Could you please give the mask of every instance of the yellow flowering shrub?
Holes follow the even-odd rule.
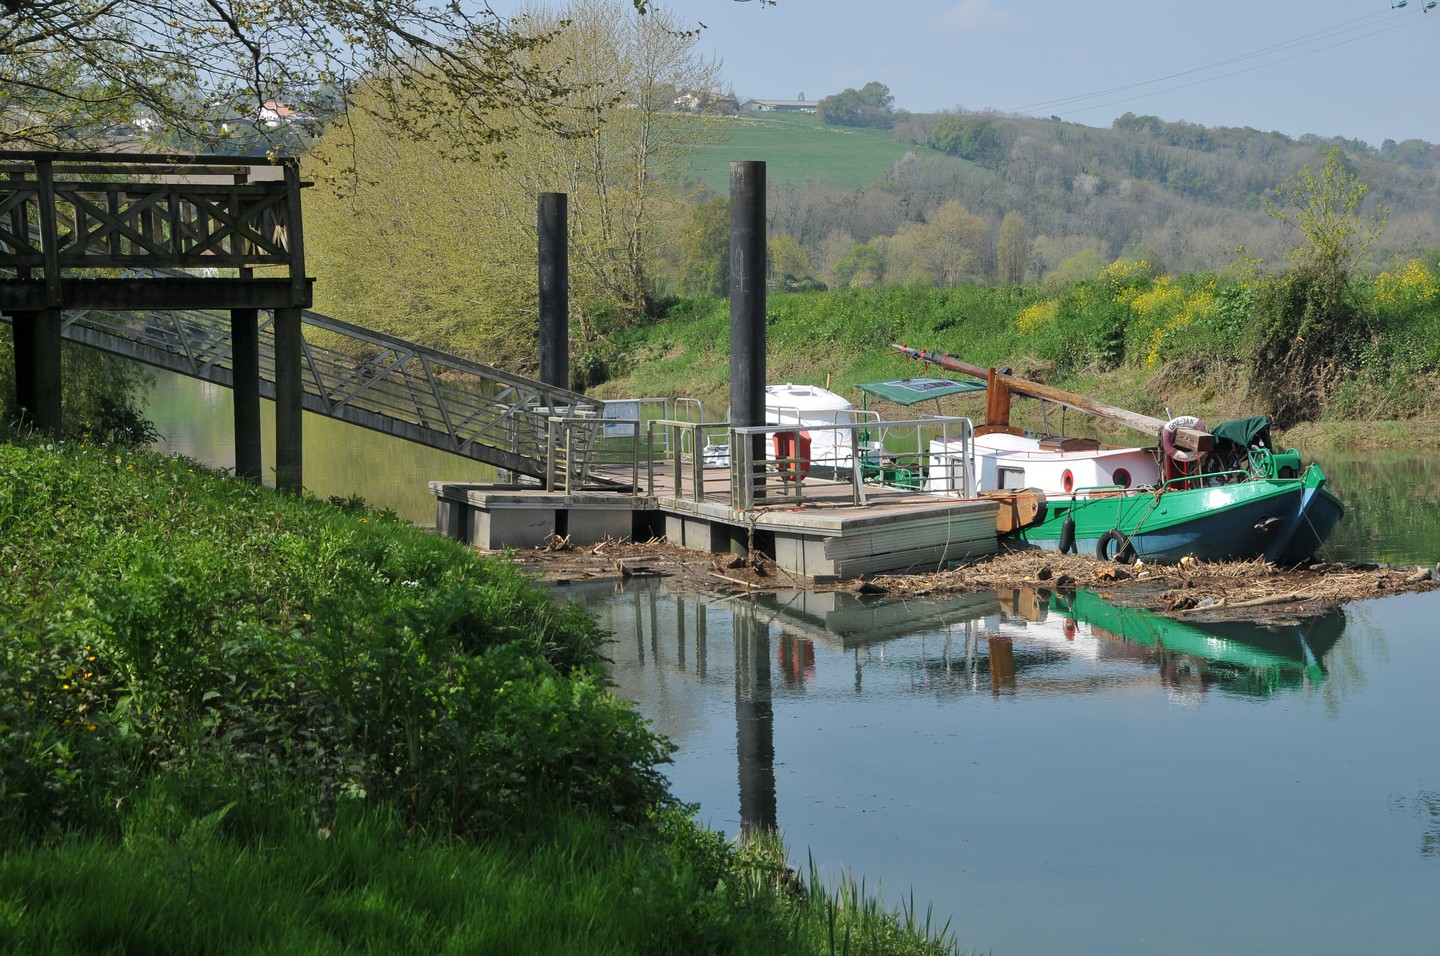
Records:
[[[1147,368],[1154,368],[1160,361],[1162,348],[1166,339],[1174,332],[1187,326],[1196,319],[1206,316],[1215,303],[1214,286],[1213,282],[1202,289],[1183,299],[1180,306],[1168,320],[1151,331],[1148,341],[1148,347],[1145,362]]]
[[[1135,279],[1148,276],[1151,267],[1147,260],[1118,260],[1104,267],[1099,274],[1098,279],[1114,288],[1132,283]]]
[[[1017,318],[1017,328],[1020,333],[1028,335],[1033,334],[1043,327],[1053,322],[1057,318],[1060,304],[1059,300],[1049,299],[1033,303],[1021,310]]]
[[[1142,320],[1153,320],[1169,315],[1180,305],[1184,297],[1184,291],[1167,276],[1161,276],[1153,281],[1147,290],[1136,288],[1129,290],[1131,294],[1128,300],[1122,297],[1122,301],[1128,301],[1133,312]]]
[[[1394,271],[1381,272],[1375,279],[1376,302],[1383,307],[1399,305],[1413,305],[1426,304],[1440,300],[1440,282],[1432,271],[1417,259],[1412,259]]]

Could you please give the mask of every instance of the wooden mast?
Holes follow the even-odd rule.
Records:
[[[1000,431],[1017,432],[1009,423],[1011,395],[1016,394],[1046,400],[1080,412],[1142,432],[1157,440],[1165,421],[1038,383],[1028,381],[994,369],[976,366],[944,351],[919,349],[897,344],[892,346],[898,354],[952,371],[984,379],[987,385],[985,426],[975,429],[977,433]],[[1173,440],[1175,447],[1188,451],[1211,451],[1215,439],[1210,433],[1192,428],[1175,429]]]

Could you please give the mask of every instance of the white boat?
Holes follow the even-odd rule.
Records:
[[[1135,447],[1105,448],[1092,439],[1029,436],[992,431],[972,437],[973,462],[966,462],[964,444],[938,438],[929,445],[929,466],[925,489],[932,494],[963,494],[966,489],[956,478],[972,468],[977,488],[988,490],[1038,489],[1051,497],[1087,494],[1089,489],[1126,490],[1142,485],[1154,486],[1161,481],[1158,459],[1152,448]]]

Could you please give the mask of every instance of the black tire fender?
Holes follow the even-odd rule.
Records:
[[[1117,529],[1111,529],[1103,534],[1097,542],[1096,555],[1100,560],[1117,562],[1123,564],[1132,564],[1136,558],[1136,554],[1129,537]],[[1112,555],[1111,545],[1115,547]]]
[[[1075,539],[1075,523],[1073,517],[1067,514],[1062,522],[1059,543],[1059,551],[1063,554],[1075,553],[1077,549]]]

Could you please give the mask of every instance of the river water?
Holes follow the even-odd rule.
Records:
[[[829,878],[845,867],[894,902],[911,898],[949,925],[963,947],[1000,954],[1435,953],[1440,933],[1440,753],[1434,730],[1440,723],[1440,592],[1361,601],[1323,618],[1272,630],[1195,628],[1109,607],[1100,595],[1013,591],[943,600],[875,601],[801,593],[738,599],[668,593],[661,585],[603,583],[561,589],[591,609],[611,631],[616,685],[679,747],[668,773],[678,797],[698,805],[701,819],[732,835],[752,826],[778,826],[802,871],[811,857]],[[1440,454],[1328,455],[1321,460],[1348,510],[1326,556],[1401,564],[1440,560]],[[305,484],[322,496],[359,494],[421,524],[434,522],[427,480],[486,477],[482,466],[307,415]],[[220,466],[231,466],[229,391],[167,376],[149,410],[171,449]]]

